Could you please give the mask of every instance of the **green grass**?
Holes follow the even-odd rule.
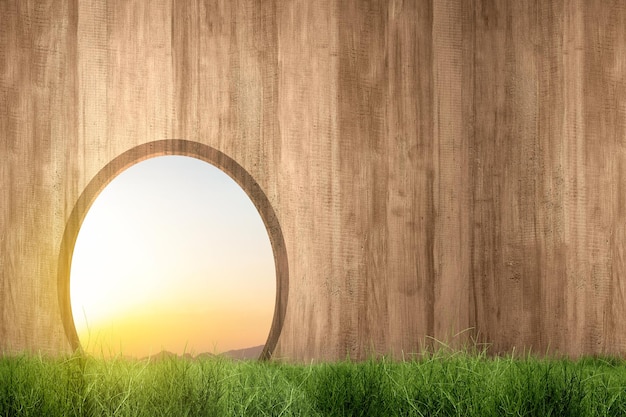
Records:
[[[489,358],[485,354],[455,353],[436,353],[423,356],[414,361],[398,362],[380,359],[356,363],[345,362],[307,365],[294,365],[277,362],[237,362],[219,358],[196,361],[176,359],[153,362],[119,359],[98,359],[77,355],[62,360],[23,355],[0,358],[0,416],[329,416],[608,416],[626,416],[626,363],[616,358],[588,358],[575,361],[551,359],[499,357]]]

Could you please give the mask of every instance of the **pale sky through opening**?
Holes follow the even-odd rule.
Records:
[[[177,353],[221,352],[266,344],[273,317],[276,293],[275,265],[268,234],[258,212],[245,192],[226,174],[212,165],[194,158],[179,156],[164,156],[143,161],[122,172],[99,195],[84,219],[74,248],[70,279],[70,294],[73,316],[82,347],[95,354],[122,354],[140,357],[166,350]]]

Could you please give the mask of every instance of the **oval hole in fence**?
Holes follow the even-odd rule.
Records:
[[[103,356],[121,355],[139,357],[173,354],[201,355],[224,354],[247,358],[258,358],[270,332],[276,299],[276,273],[271,244],[261,216],[243,189],[223,171],[204,161],[186,156],[160,156],[136,163],[116,176],[100,193],[87,213],[76,238],[70,269],[70,297],[72,314],[82,349],[90,353]]]

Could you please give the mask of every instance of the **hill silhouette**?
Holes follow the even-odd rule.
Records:
[[[193,360],[202,360],[220,356],[236,360],[258,360],[265,345],[257,346],[240,349],[235,349],[224,352],[218,354],[214,354],[209,352],[205,352],[195,355],[188,353],[181,355],[165,350],[163,350],[155,354],[141,358],[141,360],[148,360],[152,362],[156,362],[166,360],[178,359]]]

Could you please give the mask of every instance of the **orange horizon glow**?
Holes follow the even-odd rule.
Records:
[[[231,178],[214,166],[193,158],[167,155],[140,162],[120,174],[100,194],[86,215],[76,240],[70,274],[70,299],[75,324],[82,348],[93,354],[110,356],[118,354],[143,357],[165,350],[180,354],[216,353],[266,344],[273,316],[276,293],[274,261],[268,235],[258,212],[246,194]]]

